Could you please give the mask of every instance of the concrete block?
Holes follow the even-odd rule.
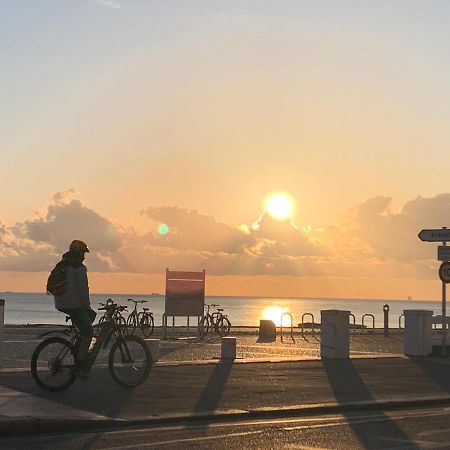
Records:
[[[146,339],[145,340],[145,341],[150,351],[152,357],[152,361],[153,363],[158,361],[160,357],[160,343],[159,339],[155,339],[150,338]]]
[[[404,310],[405,322],[404,345],[404,354],[408,356],[429,356],[432,352],[432,347],[433,343],[432,338],[432,319],[433,311],[429,310]]]
[[[228,337],[222,337],[221,342],[221,359],[228,359],[226,360],[235,359],[236,357],[236,343],[237,341],[235,337],[231,337],[227,336]]]
[[[344,359],[348,359],[349,357],[350,338],[349,331],[349,319],[350,311],[336,310],[321,310],[321,358]]]

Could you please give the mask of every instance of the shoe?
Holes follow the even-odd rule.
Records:
[[[82,380],[86,380],[90,378],[90,371],[89,362],[85,360],[78,362],[75,367],[74,372],[75,376],[81,379]]]

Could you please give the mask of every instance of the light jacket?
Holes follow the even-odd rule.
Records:
[[[67,284],[66,291],[63,295],[54,296],[55,308],[59,310],[64,310],[76,308],[90,308],[89,290],[86,265],[81,264],[77,267],[67,266],[66,271],[66,280]]]

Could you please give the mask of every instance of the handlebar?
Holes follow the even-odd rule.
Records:
[[[146,300],[139,300],[137,301],[130,298],[126,299],[130,302],[130,301],[135,303],[136,304],[141,303],[145,303],[148,301]]]

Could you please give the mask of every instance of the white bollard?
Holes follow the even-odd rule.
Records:
[[[4,330],[4,309],[5,301],[4,299],[0,299],[0,368],[2,367],[3,363],[3,350]]]
[[[425,310],[404,310],[405,322],[404,345],[404,354],[408,356],[429,356],[432,352],[432,319],[433,311]]]
[[[230,337],[226,336],[228,337],[222,337],[221,342],[221,357],[222,361],[224,359],[228,360],[232,359],[236,359],[236,338],[234,337]]]
[[[144,339],[150,351],[152,358],[152,362],[154,363],[158,361],[160,357],[160,343],[159,339],[155,339],[150,338],[146,339]]]
[[[321,310],[321,343],[320,352],[321,358],[344,359],[348,359],[349,357],[350,338],[349,331],[349,319],[350,311],[336,310]]]

